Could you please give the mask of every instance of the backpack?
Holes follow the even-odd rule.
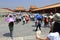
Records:
[[[38,20],[42,19],[42,16],[37,16],[37,18]]]
[[[29,20],[29,18],[27,17],[24,18],[27,20]]]
[[[48,18],[46,18],[46,22],[48,22]]]

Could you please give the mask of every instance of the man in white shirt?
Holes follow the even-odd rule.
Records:
[[[60,40],[60,36],[58,32],[51,33],[50,32],[46,38],[42,38],[40,37],[41,31],[39,32],[40,31],[35,32],[37,33],[36,36],[37,39],[42,40]],[[39,33],[40,33],[40,34],[39,35]]]
[[[48,36],[49,39],[52,40],[60,40],[59,37],[60,39],[59,33],[57,32],[53,33],[50,33]]]

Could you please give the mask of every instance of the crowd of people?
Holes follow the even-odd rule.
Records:
[[[41,31],[37,31],[36,34],[36,38],[39,40],[60,40],[60,13],[56,13],[53,18],[54,23],[50,23],[52,24],[50,27],[50,31],[47,37],[44,38],[40,38],[42,37],[39,35],[41,35]]]
[[[26,15],[26,14],[22,16],[21,14],[15,15],[9,14],[6,19],[6,20],[8,23],[9,28],[10,32],[10,36],[12,36],[13,31],[14,23],[18,23],[17,24],[22,21],[23,23],[23,25],[27,23],[32,20],[33,21],[35,21],[35,25],[36,27],[35,31],[37,32],[36,37],[37,39],[42,40],[60,40],[60,35],[59,37],[60,31],[60,14],[59,13],[53,14],[55,15],[52,14],[48,16],[42,16],[42,15],[38,13],[35,15]],[[46,38],[42,38],[37,34],[42,32],[41,31],[41,30],[42,24],[44,21],[44,26],[42,27],[49,27],[50,29],[48,36]],[[40,31],[38,31],[38,27],[39,29]]]
[[[8,21],[8,25],[10,32],[10,36],[12,37],[13,30],[14,24],[14,23],[17,24],[22,21],[23,23],[23,25],[29,22],[30,18],[29,20],[29,16],[25,15],[22,16],[21,14],[15,14],[17,15],[9,14],[8,15],[5,20],[6,20],[7,23]]]

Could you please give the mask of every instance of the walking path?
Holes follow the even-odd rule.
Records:
[[[35,31],[32,31],[36,28],[31,26],[34,24],[32,21],[27,24],[24,25],[23,26],[21,21],[19,24],[15,24],[14,26],[13,37],[14,38],[9,37],[9,31],[8,24],[3,20],[5,19],[2,20],[1,18],[0,25],[0,40],[36,40],[35,33]],[[43,28],[42,26],[42,37],[46,36],[48,34],[49,30],[49,28]]]

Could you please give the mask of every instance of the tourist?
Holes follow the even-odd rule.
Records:
[[[23,25],[26,23],[25,16],[23,16]]]
[[[6,20],[8,23],[9,28],[10,32],[10,36],[12,36],[14,24],[14,19],[12,15],[8,15],[8,18],[7,16]]]
[[[41,30],[39,33],[37,30],[36,38],[39,40],[60,40],[60,14],[58,13],[56,13],[54,17],[54,22],[55,20],[53,27],[50,28],[52,28],[51,31],[46,38],[42,38],[37,34],[40,33],[41,35]]]
[[[41,29],[41,25],[42,15],[38,14],[36,16],[37,19],[36,24],[36,30],[34,31],[37,31],[39,27],[40,31]]]

